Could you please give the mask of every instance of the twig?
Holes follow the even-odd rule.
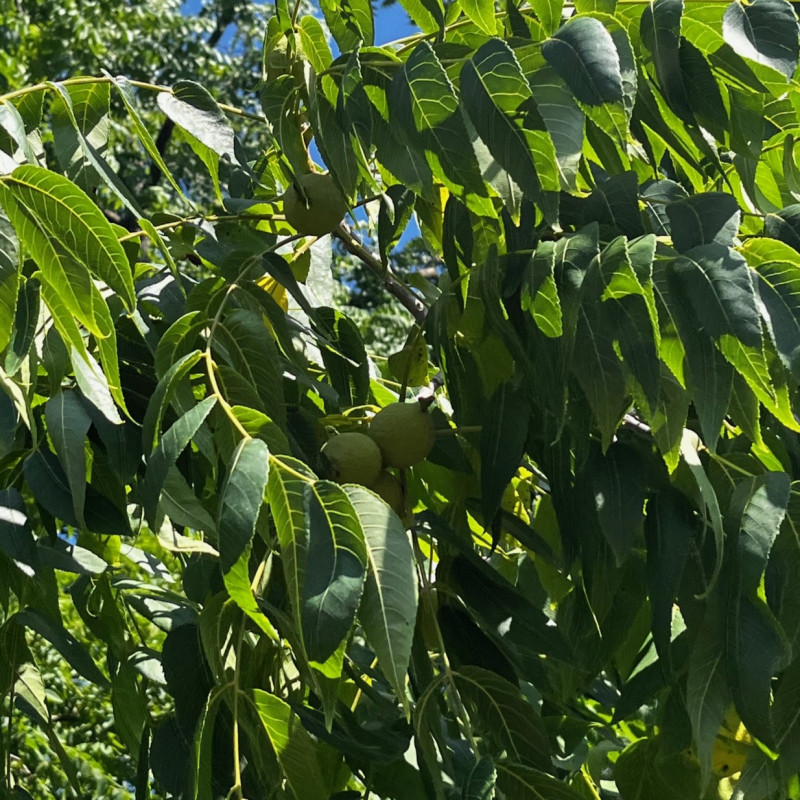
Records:
[[[427,308],[423,302],[384,265],[379,258],[358,241],[345,223],[341,223],[334,233],[348,252],[357,257],[379,277],[381,278],[387,291],[395,297],[412,315],[417,323],[422,327],[427,315]]]

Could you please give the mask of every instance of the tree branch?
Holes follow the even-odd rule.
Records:
[[[384,266],[380,259],[371,252],[355,237],[346,224],[343,221],[333,233],[341,241],[345,249],[360,260],[383,281],[386,290],[396,298],[412,315],[419,325],[423,324],[427,315],[427,307],[408,287],[396,278],[389,268]]]

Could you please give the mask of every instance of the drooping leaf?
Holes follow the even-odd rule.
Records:
[[[738,558],[740,591],[745,595],[752,597],[756,594],[762,579],[772,546],[785,516],[790,494],[790,477],[784,472],[769,472],[757,478],[744,481],[737,489],[737,493],[731,503],[732,508],[736,505],[737,495],[747,497],[742,513],[738,539]]]
[[[303,599],[302,598],[308,541],[308,532],[305,521],[305,485],[316,480],[316,476],[303,463],[291,458],[281,458],[270,471],[267,487],[267,495],[281,548],[282,566],[289,593],[289,599],[296,622],[300,623]]]
[[[499,507],[506,487],[519,467],[526,437],[529,408],[522,392],[509,383],[503,383],[494,393],[488,403],[481,434],[480,448],[481,454],[481,486],[482,508],[486,527],[490,525]]]
[[[69,483],[75,516],[81,527],[85,527],[84,512],[84,504],[86,492],[86,461],[84,449],[84,441],[92,421],[74,391],[61,391],[46,403],[45,415],[49,434]]]
[[[222,348],[228,362],[250,385],[257,393],[262,405],[261,409],[280,425],[285,424],[285,403],[283,394],[282,369],[277,349],[261,317],[251,312],[243,310],[237,310],[225,316],[217,327],[215,334],[215,344]]]
[[[550,800],[578,800],[582,797],[566,784],[539,770],[512,762],[497,762],[497,784],[508,800],[539,800],[544,797]]]
[[[493,760],[488,756],[482,756],[470,771],[469,775],[465,778],[462,788],[461,796],[462,800],[491,800],[495,797],[496,770]]]
[[[22,495],[15,489],[10,488],[0,491],[0,551],[6,556],[28,577],[34,577],[38,565],[38,558],[35,538],[29,524]]]
[[[454,680],[476,728],[497,757],[504,752],[510,754],[513,761],[543,770],[548,763],[550,750],[542,720],[532,706],[527,704],[516,687],[493,673],[476,667],[464,666],[454,673]]]
[[[406,706],[406,675],[410,658],[417,611],[417,585],[414,556],[409,535],[397,515],[382,501],[365,489],[349,484],[345,490],[358,516],[363,531],[367,558],[366,582],[359,612],[359,618],[367,637],[378,658],[378,664],[402,703]]]
[[[637,540],[641,538],[643,530],[646,487],[644,479],[642,458],[636,450],[616,441],[608,449],[604,455],[596,454],[589,464],[597,513],[601,529],[620,564],[630,556]]]
[[[774,745],[774,731],[770,712],[772,680],[779,671],[787,666],[791,654],[783,632],[763,601],[742,595],[737,596],[732,592],[726,611],[725,665],[732,696],[740,717],[750,732],[768,745]]]
[[[19,282],[19,243],[15,231],[5,214],[0,210],[0,347],[5,348],[11,338],[13,332]]]
[[[219,539],[220,565],[224,575],[245,551],[249,551],[259,512],[263,503],[269,468],[269,452],[266,444],[259,439],[242,439],[231,457],[220,497],[217,524]]]
[[[257,710],[287,781],[295,796],[310,800],[327,800],[330,796],[330,787],[317,754],[318,746],[304,727],[289,705],[280,698],[255,688],[251,694]]]
[[[616,783],[624,797],[659,797],[668,800],[700,800],[701,792],[700,769],[689,754],[680,751],[670,752],[663,749],[659,737],[638,740],[627,747],[621,752],[614,769],[614,776]]]
[[[730,692],[726,678],[725,649],[725,637],[722,621],[722,612],[716,599],[712,599],[700,628],[689,661],[686,707],[689,713],[704,785],[710,776],[712,747],[718,731],[726,715],[730,700]]]
[[[329,481],[317,481],[304,487],[305,516],[308,542],[305,573],[302,589],[302,620],[303,636],[309,658],[322,664],[336,651],[351,629],[362,595],[367,564],[367,555],[363,532],[355,510],[344,490]]]
[[[104,674],[99,670],[88,651],[79,641],[60,625],[52,621],[39,611],[31,607],[18,613],[14,618],[17,624],[29,629],[43,637],[52,644],[65,659],[78,673],[91,682],[101,686],[107,685],[108,681]]]
[[[211,396],[198,404],[184,414],[164,433],[148,460],[143,492],[145,511],[157,531],[159,526],[155,525],[160,495],[169,470],[180,454],[187,446],[216,404],[216,397]]]
[[[671,669],[670,649],[673,608],[689,550],[689,544],[695,530],[691,507],[686,499],[680,492],[671,489],[660,492],[647,503],[645,530],[647,545],[647,577],[650,595],[653,637],[659,656],[667,665],[667,669]]]

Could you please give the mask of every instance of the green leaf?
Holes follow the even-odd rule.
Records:
[[[330,308],[318,308],[318,324],[314,326],[325,338],[327,343],[321,350],[322,360],[327,372],[327,379],[337,394],[340,407],[347,408],[361,405],[367,402],[369,390],[369,367],[367,354],[362,337],[357,325],[343,313]]]
[[[280,636],[269,619],[264,614],[257,601],[252,587],[249,567],[250,559],[250,549],[248,546],[223,575],[224,583],[230,597],[243,612],[255,622],[266,636],[274,642],[280,642]]]
[[[160,432],[161,422],[170,402],[179,389],[180,383],[190,372],[193,367],[197,364],[202,356],[198,349],[176,359],[161,377],[149,401],[142,426],[142,450],[148,455],[156,445]]]
[[[722,614],[717,600],[712,598],[697,635],[689,661],[686,707],[690,717],[694,741],[701,766],[702,779],[705,784],[710,776],[712,748],[719,729],[725,718],[730,702],[730,694],[726,678],[725,647]]]
[[[441,29],[444,24],[445,11],[441,0],[400,0],[400,4],[408,14],[411,19],[420,29],[423,33],[433,33]]]
[[[72,348],[70,355],[76,382],[82,393],[103,415],[111,423],[116,425],[122,423],[114,401],[120,403],[124,402],[119,379],[115,336],[98,342],[98,348],[104,357],[105,372],[89,352]],[[110,353],[104,353],[103,342],[108,343]]]
[[[37,164],[38,160],[30,142],[27,137],[26,127],[23,119],[17,108],[13,104],[5,102],[0,107],[0,151],[4,151],[11,157],[9,166],[12,170],[15,162],[24,161],[33,164]]]
[[[20,370],[28,356],[32,347],[39,322],[40,304],[40,286],[38,280],[31,279],[23,282],[19,290],[10,341],[5,361],[7,374],[12,377]],[[10,290],[12,281],[5,285],[6,290]],[[3,288],[0,284],[0,298],[3,294]]]
[[[143,503],[147,517],[150,522],[156,531],[160,526],[156,525],[160,495],[169,470],[183,450],[189,445],[208,415],[216,404],[216,397],[212,396],[204,400],[185,413],[166,431],[148,459],[143,489]]]
[[[51,107],[53,123],[53,132],[56,154],[63,174],[84,189],[93,189],[100,177],[95,174],[83,148],[84,141],[99,154],[106,148],[108,142],[110,97],[110,88],[108,83],[97,82],[89,84],[80,84],[69,88],[66,95],[57,92]],[[73,126],[73,118],[77,124],[77,128]]]
[[[754,0],[746,5],[739,0],[726,7],[722,28],[725,41],[740,55],[776,70],[790,80],[797,69],[800,46],[797,19],[791,4],[785,0]]]
[[[290,457],[284,457],[274,463],[270,472],[267,487],[267,496],[275,524],[281,551],[281,562],[288,589],[290,602],[298,627],[301,618],[302,604],[302,591],[304,580],[308,542],[308,532],[305,521],[305,486],[317,479],[305,464]]]
[[[321,664],[333,655],[350,632],[362,595],[367,564],[367,555],[363,532],[357,514],[345,491],[335,484],[327,481],[317,481],[304,486],[305,514],[308,546],[305,573],[302,591],[302,631],[309,658]]]
[[[530,5],[537,17],[543,27],[544,31],[547,35],[552,35],[560,25],[562,21],[563,0],[531,0]]]
[[[18,624],[44,637],[65,659],[78,673],[91,682],[101,686],[108,686],[108,680],[98,668],[85,647],[74,637],[60,625],[52,621],[35,609],[29,608],[17,614],[14,618]]]
[[[324,776],[323,768],[318,755],[319,747],[305,729],[288,704],[279,698],[259,689],[254,689],[252,693],[253,700],[288,784],[295,797],[305,800],[328,800],[331,795],[330,788]]]
[[[329,28],[342,53],[353,50],[357,45],[372,46],[374,37],[374,24],[372,7],[369,0],[320,0],[320,5]]]
[[[697,121],[712,133],[720,141],[724,140],[731,125],[729,115],[722,98],[721,87],[708,62],[700,49],[686,39],[682,38],[679,51],[680,65],[689,106]]]
[[[343,129],[331,104],[320,88],[320,81],[309,73],[306,84],[309,100],[309,116],[314,126],[316,143],[323,159],[345,197],[351,199],[360,176],[359,166],[350,142],[350,135]]]
[[[529,406],[523,392],[508,383],[502,383],[493,394],[487,405],[480,438],[481,470],[481,509],[484,515],[484,525],[489,527],[500,507],[504,491],[519,468],[527,435]]]
[[[600,431],[604,450],[610,445],[614,433],[629,403],[626,380],[614,346],[613,336],[602,323],[600,311],[594,303],[585,303],[580,307],[572,366],[572,372],[586,397]]]
[[[220,565],[224,575],[250,546],[260,510],[263,504],[269,469],[269,452],[266,444],[259,439],[244,439],[238,445],[231,458],[223,487],[220,495],[217,525],[219,539]]]
[[[400,519],[381,499],[363,488],[348,484],[345,490],[357,514],[363,531],[367,560],[367,576],[358,616],[369,643],[376,653],[379,666],[407,710],[406,675],[411,655],[412,643],[417,613],[417,584],[414,556],[409,535]]]
[[[98,337],[109,337],[110,318],[104,301],[92,282],[93,274],[106,282],[118,295],[127,310],[132,311],[135,306],[135,295],[131,270],[125,253],[110,224],[97,206],[77,187],[67,179],[42,168],[26,165],[15,170],[13,174],[0,177],[0,203],[42,271],[43,278],[60,296],[68,311]]]
[[[488,756],[482,756],[471,769],[462,786],[461,800],[492,800],[495,796],[495,788],[497,773],[493,760]]]
[[[786,513],[790,494],[790,477],[782,472],[769,472],[755,478],[744,480],[737,489],[731,504],[733,508],[737,498],[744,494],[748,496],[742,513],[737,546],[738,553],[740,590],[745,596],[756,597],[769,557],[770,552]]]
[[[130,84],[125,76],[116,76],[111,83],[117,89],[137,135],[144,148],[159,170],[167,179],[178,195],[188,202],[188,199],[164,161],[152,136],[136,107],[136,100]]]
[[[683,119],[690,118],[690,113],[687,93],[683,81],[680,61],[681,27],[681,18],[684,8],[684,0],[651,0],[645,8],[640,22],[640,33],[642,41],[652,55],[659,86],[669,106]]]
[[[619,55],[610,34],[600,21],[591,17],[578,17],[570,20],[542,45],[542,54],[564,80],[579,102],[594,106],[610,103],[621,103],[623,99],[622,80]]]
[[[453,673],[453,679],[476,731],[494,756],[499,757],[505,754],[514,762],[541,769],[547,769],[550,759],[550,748],[545,727],[537,711],[525,701],[518,687],[490,671],[472,666],[465,666]]]
[[[642,537],[646,489],[644,464],[637,450],[619,442],[613,442],[604,455],[595,453],[588,466],[600,527],[614,554],[618,565],[630,556],[636,543]]]
[[[0,350],[5,349],[12,336],[18,292],[20,268],[19,259],[19,244],[16,233],[10,222],[0,208]]]
[[[700,459],[698,452],[701,446],[700,440],[696,433],[689,429],[684,429],[680,447],[680,455],[689,468],[700,492],[705,510],[707,520],[711,525],[714,535],[717,558],[713,573],[704,594],[708,594],[713,587],[719,574],[723,559],[725,538],[722,517],[717,496]]]
[[[319,73],[329,67],[332,61],[332,54],[328,44],[326,32],[317,18],[311,15],[305,15],[300,20],[298,30],[303,53],[314,68],[315,73]]]
[[[85,528],[84,509],[87,476],[84,443],[92,422],[75,391],[66,390],[58,393],[47,402],[45,409],[47,429],[67,478],[72,498],[74,514],[80,526]]]
[[[559,191],[560,181],[555,148],[537,108],[529,85],[513,52],[505,42],[499,39],[491,39],[463,66],[461,74],[461,100],[477,131],[499,165],[505,169],[525,193],[534,198],[542,191]]]
[[[774,213],[766,214],[764,222],[764,231],[766,236],[784,242],[795,250],[800,252],[800,204],[794,204]]]
[[[788,665],[790,657],[790,648],[779,625],[762,601],[731,592],[726,611],[725,665],[733,699],[742,721],[751,733],[769,746],[774,746],[774,732],[771,719],[771,695],[774,676]]]
[[[530,313],[539,329],[549,338],[558,338],[563,334],[562,313],[557,287],[554,276],[555,258],[555,243],[548,241],[543,241],[538,244],[535,252],[526,266],[522,281],[521,306]]]
[[[762,342],[760,321],[752,279],[744,257],[724,245],[713,243],[696,247],[686,252],[670,265],[671,287],[675,287],[682,301],[692,308],[696,317],[711,336],[718,338],[726,334],[735,335],[745,346],[760,347]]]
[[[173,87],[173,92],[160,92],[156,98],[159,106],[169,119],[182,129],[191,147],[207,168],[219,196],[219,158],[226,158],[235,164],[239,163],[236,140],[233,129],[224,113],[214,99],[204,87],[192,81],[178,81]]]
[[[194,742],[193,789],[192,800],[213,800],[213,754],[214,732],[219,710],[227,694],[239,690],[230,684],[220,687],[216,687],[210,692],[201,716],[197,724]],[[231,697],[227,702],[233,702]]]
[[[795,660],[784,673],[776,690],[773,711],[776,750],[781,754],[781,761],[791,770],[796,770],[800,763],[800,661]]]
[[[628,745],[620,754],[614,768],[614,779],[622,796],[633,798],[657,797],[665,800],[700,800],[701,796],[700,770],[692,756],[683,751],[671,752],[663,748],[659,736],[640,740]]]
[[[735,199],[731,195],[719,192],[697,194],[667,205],[666,212],[670,223],[673,245],[680,254],[702,245],[715,243],[726,246],[732,246],[737,235],[741,218],[741,213]]]
[[[89,125],[89,132],[102,141],[105,136],[102,122],[95,126],[93,118],[102,115],[103,103],[103,95],[108,95],[108,89],[104,84],[98,97],[88,96],[89,108],[76,111],[71,94],[66,86],[60,83],[47,83],[56,96],[57,107],[72,126],[74,137],[80,146],[83,160],[92,166],[95,172],[126,209],[137,218],[142,218],[142,213],[136,200],[128,189],[100,152],[84,133],[84,127]],[[95,181],[91,181],[85,188],[90,189]],[[87,100],[86,95],[82,94],[78,99]],[[80,172],[76,177],[83,177],[86,172]]]
[[[173,466],[169,470],[162,489],[161,502],[164,511],[173,523],[178,526],[187,526],[194,530],[216,536],[216,525],[211,516],[201,503],[179,470]],[[213,549],[204,542],[194,539],[189,539],[183,546],[174,548],[178,550],[186,550],[190,542],[199,549]],[[175,541],[181,543],[188,538],[177,534],[171,534]],[[162,545],[167,546],[163,540],[163,529],[158,535]]]
[[[535,103],[553,142],[564,189],[574,190],[583,147],[584,131],[584,115],[574,98],[572,93],[553,67],[547,65],[527,76]]]
[[[283,370],[274,341],[265,325],[261,316],[246,310],[237,310],[223,317],[215,331],[214,346],[222,348],[228,362],[256,391],[261,402],[261,409],[281,426],[285,425],[286,413],[282,378]]]
[[[787,244],[766,238],[751,240],[743,246],[742,251],[751,266],[755,268],[758,295],[766,310],[765,322],[781,359],[796,379],[800,377],[800,254]]]
[[[295,84],[293,75],[284,74],[266,82],[262,88],[260,96],[261,106],[270,125],[271,131],[292,168],[297,174],[307,170],[308,157],[299,120],[294,108]]]
[[[390,123],[394,120],[412,147],[423,150],[434,174],[456,193],[461,194],[464,189],[477,195],[485,195],[486,191],[459,106],[459,101],[448,76],[429,43],[421,42],[412,52],[403,69],[398,71],[393,80],[390,110],[393,114]]]
[[[459,0],[459,5],[467,17],[471,20],[483,31],[491,36],[495,34],[497,30],[497,21],[495,15],[495,5],[493,0]]]
[[[525,766],[509,762],[497,762],[497,786],[503,791],[503,796],[509,800],[581,800],[581,796],[564,783],[541,771]]]
[[[20,493],[14,488],[0,490],[0,551],[6,556],[28,577],[34,577],[39,563],[34,535],[29,525],[24,502]]]
[[[671,671],[670,649],[673,609],[689,550],[689,544],[695,532],[692,509],[684,495],[670,488],[662,490],[647,502],[645,530],[647,545],[647,578],[649,589],[652,620],[653,639],[659,656],[666,666],[666,671]]]

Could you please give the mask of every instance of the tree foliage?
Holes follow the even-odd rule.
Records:
[[[0,682],[9,734],[0,740],[5,794],[18,799],[41,793],[33,751],[65,795],[81,796],[105,779],[104,796],[331,798],[771,798],[798,797],[799,583],[800,196],[797,17],[787,0],[613,2],[401,0],[419,33],[377,46],[369,0],[320,1],[321,21],[280,0],[265,29],[257,92],[247,100],[201,75],[76,75],[48,58],[22,77],[3,61],[7,91],[0,99]],[[437,430],[428,458],[392,475],[401,495],[386,502],[368,487],[336,483],[320,448],[332,435],[368,431],[374,413],[396,401],[419,402]],[[355,304],[374,309],[379,288],[406,315],[401,340],[386,358],[351,318],[331,266],[344,252],[371,275]],[[286,224],[281,199],[287,189],[314,208],[299,176],[325,169],[355,215],[324,236],[306,236]],[[61,712],[68,673],[77,697],[100,696],[111,707],[110,748],[80,747],[81,713]],[[123,141],[164,178],[165,204],[151,207],[113,154]],[[415,265],[392,251],[414,215],[426,250]],[[153,131],[168,121],[180,136],[180,167],[174,171]],[[188,170],[203,176],[196,191],[175,176]],[[11,35],[37,38],[32,18]]]

